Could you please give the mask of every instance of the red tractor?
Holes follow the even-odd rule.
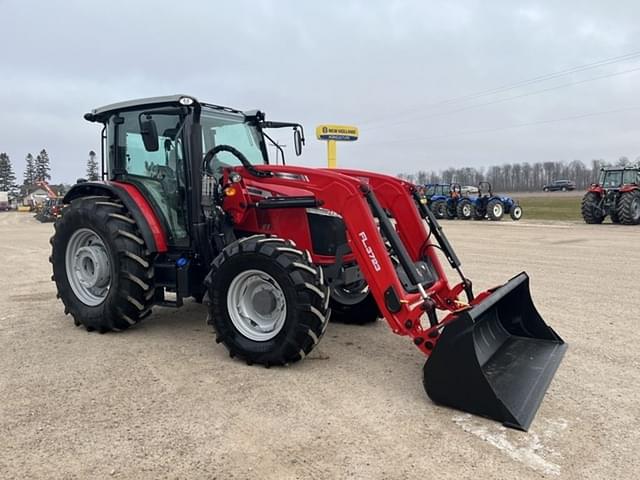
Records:
[[[601,169],[600,176],[597,184],[592,184],[582,199],[581,212],[586,224],[601,224],[608,214],[613,222],[628,225],[640,224],[640,165],[631,167],[609,167]]]
[[[523,272],[497,288],[474,295],[470,281],[462,273],[459,260],[431,212],[421,203],[416,186],[396,178],[364,171],[317,169],[268,164],[269,129],[292,128],[296,153],[300,155],[304,142],[303,128],[297,123],[267,121],[261,111],[246,112],[201,102],[190,96],[179,95],[118,103],[93,110],[85,119],[102,124],[103,181],[78,183],[64,196],[65,207],[51,242],[54,279],[66,312],[87,329],[101,332],[126,330],[149,315],[154,305],[181,307],[184,297],[209,303],[208,321],[231,356],[241,358],[249,364],[284,365],[304,359],[321,340],[331,318],[362,324],[384,317],[394,333],[407,336],[429,358],[424,367],[424,386],[434,402],[497,419],[510,426],[527,430],[567,347],[564,341],[540,318],[529,294],[529,277]],[[460,275],[460,283],[450,285],[436,250],[442,251],[451,267]]]

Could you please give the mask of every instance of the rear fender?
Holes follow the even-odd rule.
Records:
[[[68,204],[77,198],[92,196],[107,196],[121,200],[135,221],[148,248],[151,253],[163,253],[168,250],[166,234],[158,218],[149,203],[135,186],[119,182],[99,182],[84,182],[72,186],[63,199],[64,204]]]
[[[640,189],[637,185],[629,184],[624,184],[620,189],[620,193],[625,193],[634,191]]]

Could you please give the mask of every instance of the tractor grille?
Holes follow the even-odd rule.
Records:
[[[310,228],[313,250],[315,254],[330,256],[335,256],[337,247],[347,243],[345,226],[342,217],[330,211],[319,209],[307,209],[307,214]]]

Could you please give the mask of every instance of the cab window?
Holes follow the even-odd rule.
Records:
[[[142,111],[120,112],[118,123],[111,119],[108,130],[109,142],[111,146],[109,168],[113,168],[116,151],[119,158],[119,167],[125,170],[124,175],[126,179],[145,191],[152,204],[163,217],[167,226],[170,243],[180,245],[188,241],[186,223],[185,186],[186,181],[182,135],[183,120],[180,115],[154,114],[154,109],[144,109],[144,116]],[[141,131],[140,116],[147,117],[147,112],[155,123],[158,136],[158,150],[149,151],[145,146]],[[113,128],[118,128],[117,145],[113,146],[114,137]]]

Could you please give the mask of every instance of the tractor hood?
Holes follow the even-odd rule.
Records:
[[[258,179],[250,177],[245,177],[244,181],[248,192],[252,196],[265,198],[274,197],[298,197],[313,196],[314,194],[309,190],[302,188],[298,188],[280,184],[266,183],[262,182]],[[289,180],[298,180],[301,182],[308,182],[308,178],[303,175],[298,175],[275,172],[274,175],[276,178],[280,177]]]

